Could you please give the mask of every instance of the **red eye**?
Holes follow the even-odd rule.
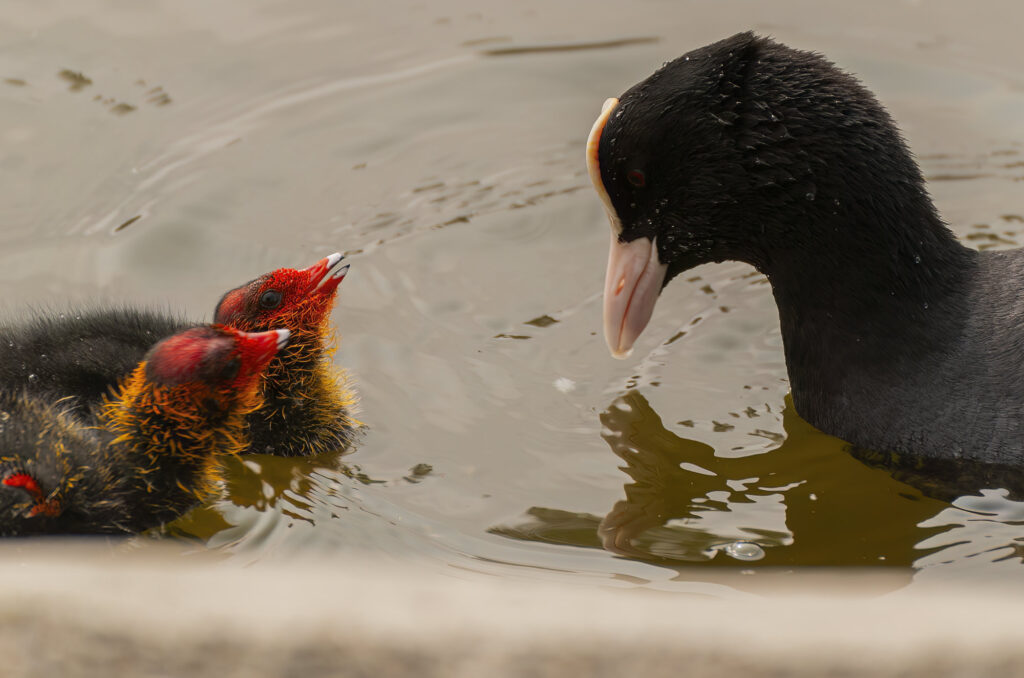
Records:
[[[628,182],[634,186],[639,187],[644,187],[646,183],[646,179],[644,173],[639,170],[629,170],[626,176]]]

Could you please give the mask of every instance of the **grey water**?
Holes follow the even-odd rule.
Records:
[[[4,314],[122,302],[172,309],[204,321],[223,292],[276,266],[302,267],[335,250],[345,251],[352,264],[333,316],[341,341],[335,360],[358,384],[368,435],[347,455],[295,460],[257,456],[231,461],[225,498],[197,510],[153,539],[174,539],[254,564],[316,552],[341,559],[358,552],[464,575],[538,578],[729,595],[814,566],[878,567],[894,573],[892,587],[938,578],[1018,573],[1024,553],[1023,506],[990,487],[947,504],[854,460],[842,442],[809,428],[791,409],[774,302],[764,279],[747,266],[727,264],[697,268],[669,287],[630,360],[612,361],[599,331],[608,227],[586,176],[582,147],[602,103],[685,51],[751,27],[797,47],[819,50],[864,80],[901,124],[945,219],[964,241],[979,248],[1018,246],[1024,226],[1024,85],[1015,30],[1024,11],[1008,2],[998,21],[952,3],[662,2],[464,2],[341,3],[324,0],[124,3],[93,1],[0,5],[0,259]]]

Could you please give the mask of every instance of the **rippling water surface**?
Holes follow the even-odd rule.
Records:
[[[7,314],[31,306],[86,305],[118,300],[170,307],[204,320],[223,291],[277,266],[303,266],[334,250],[347,250],[353,264],[333,316],[343,340],[336,358],[359,383],[369,435],[345,457],[289,460],[258,456],[231,462],[228,497],[174,524],[168,532],[248,562],[284,559],[311,552],[419,560],[442,571],[581,581],[729,595],[808,565],[887,567],[898,573],[897,585],[924,579],[1018,572],[1024,555],[1023,506],[992,487],[945,504],[856,461],[841,442],[809,428],[791,409],[774,303],[766,282],[748,267],[730,264],[697,268],[669,288],[631,359],[611,361],[600,335],[600,299],[609,231],[582,166],[583,145],[601,103],[685,51],[748,27],[820,52],[860,75],[899,119],[949,223],[969,243],[980,248],[1017,246],[1024,223],[1024,86],[1010,19],[990,25],[954,4],[905,3],[827,10],[803,2],[753,3],[501,3],[169,2],[16,2],[0,9],[0,271]]]

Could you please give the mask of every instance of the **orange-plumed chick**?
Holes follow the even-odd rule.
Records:
[[[136,533],[174,519],[196,504],[214,496],[220,483],[220,460],[247,448],[246,417],[261,404],[261,382],[267,366],[289,338],[287,329],[251,333],[215,326],[188,329],[159,342],[106,400],[94,426],[56,404],[26,392],[0,391],[0,535],[99,533]]]
[[[352,415],[357,400],[344,372],[334,367],[332,357],[336,347],[335,333],[330,321],[338,286],[350,267],[341,265],[343,255],[335,253],[304,269],[278,269],[229,292],[222,297],[215,312],[215,322],[246,331],[263,331],[273,327],[287,328],[291,333],[289,344],[269,365],[263,389],[264,405],[248,416],[250,443],[249,452],[294,456],[323,453],[348,447],[362,426]]]

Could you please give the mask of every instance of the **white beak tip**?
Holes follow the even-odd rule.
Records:
[[[611,356],[618,360],[624,360],[628,358],[632,355],[633,351],[632,347],[624,350],[616,349],[611,349]]]

